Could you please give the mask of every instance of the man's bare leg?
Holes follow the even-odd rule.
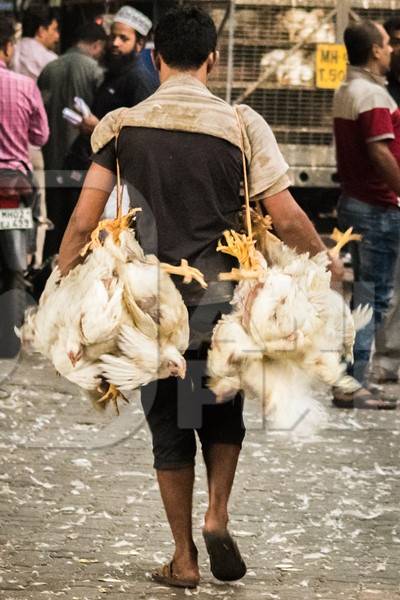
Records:
[[[209,493],[209,506],[205,518],[203,533],[205,543],[209,554],[211,571],[216,578],[222,581],[233,581],[242,578],[246,572],[246,566],[242,558],[238,547],[228,530],[228,504],[241,447],[231,444],[213,444],[208,448],[202,448],[207,468]]]
[[[208,531],[217,533],[221,533],[226,531],[229,518],[228,515],[228,503],[233,484],[235,473],[240,452],[240,446],[231,444],[212,444],[208,448],[203,450],[204,459],[206,464],[208,481],[209,495],[209,505],[205,517],[204,531]]]
[[[181,469],[171,470],[157,470],[157,474],[161,495],[171,530],[175,541],[175,552],[173,558],[173,572],[175,576],[187,580],[199,580],[199,572],[197,560],[197,549],[193,541],[192,528],[192,507],[194,476],[194,467],[190,466]]]

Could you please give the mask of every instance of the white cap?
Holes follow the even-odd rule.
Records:
[[[113,18],[113,23],[117,22],[122,23],[129,26],[143,36],[147,36],[152,26],[152,23],[150,19],[142,13],[136,9],[130,6],[122,6]]]

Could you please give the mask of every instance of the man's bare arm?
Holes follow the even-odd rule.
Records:
[[[93,162],[90,168],[85,179],[81,193],[66,230],[61,244],[58,262],[59,267],[62,275],[66,275],[70,269],[71,269],[81,261],[80,252],[89,239],[91,233],[96,227],[100,219],[110,193],[115,185],[115,176],[113,172]]]
[[[367,149],[369,157],[379,175],[396,195],[400,197],[400,168],[394,156],[390,150],[386,141],[375,141],[367,144]]]
[[[300,253],[309,251],[312,256],[327,249],[307,215],[296,202],[288,190],[286,189],[272,196],[263,198],[262,202],[269,215],[271,216],[274,227],[281,240],[291,248],[296,248]],[[331,259],[331,263],[330,267],[333,280],[340,281],[343,277],[343,265],[341,259]]]

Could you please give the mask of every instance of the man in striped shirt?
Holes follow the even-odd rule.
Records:
[[[58,22],[54,11],[46,6],[40,6],[38,5],[28,9],[24,14],[22,26],[23,30],[23,36],[16,44],[11,63],[11,69],[18,73],[28,76],[36,81],[46,65],[58,58],[54,50],[59,40]]]

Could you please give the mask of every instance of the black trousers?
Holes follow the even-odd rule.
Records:
[[[207,452],[207,447],[216,443],[223,443],[241,446],[245,435],[243,420],[243,399],[240,393],[229,402],[217,404],[214,394],[207,388],[206,373],[207,352],[210,344],[213,327],[223,313],[231,312],[231,305],[224,303],[189,308],[191,339],[189,348],[185,354],[187,369],[185,381],[173,377],[156,381],[142,388],[142,404],[153,439],[154,468],[159,470],[168,469],[178,469],[195,464],[196,444],[196,431],[200,440],[203,452]]]

